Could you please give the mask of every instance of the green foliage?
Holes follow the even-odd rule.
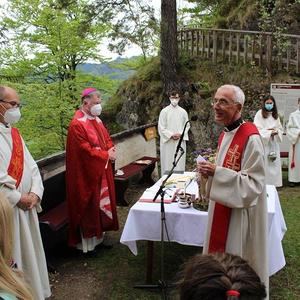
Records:
[[[299,34],[300,24],[299,13],[300,15],[300,5],[293,1],[277,1],[265,0],[260,3],[259,8],[259,12],[260,16],[259,21],[259,27],[261,31],[268,31],[273,33],[277,42],[274,48],[280,55],[287,50],[290,46],[289,42],[283,35],[284,33],[288,33],[297,28],[298,30],[293,33]],[[296,20],[298,20],[298,25],[294,28],[290,27],[291,23],[295,23],[297,24]]]
[[[159,44],[159,23],[155,15],[154,8],[149,3],[149,1],[126,1],[126,5],[122,6],[122,11],[118,14],[123,16],[118,18],[113,22],[112,31],[110,35],[112,41],[109,46],[111,50],[113,50],[120,54],[125,50],[126,46],[133,44],[139,46],[142,51],[142,57],[145,62],[149,56],[157,53]]]
[[[4,26],[10,30],[11,34],[10,42],[5,44],[5,48],[1,53],[2,68],[8,69],[6,72],[39,74],[55,74],[62,80],[72,78],[75,76],[74,72],[78,64],[89,59],[99,60],[101,58],[98,53],[97,47],[100,41],[107,33],[109,28],[107,19],[105,23],[99,18],[95,18],[97,11],[90,12],[88,2],[83,0],[70,1],[62,2],[58,0],[49,0],[45,1],[37,0],[29,0],[25,1],[15,0],[8,0],[8,8],[0,25]]]
[[[29,149],[35,159],[41,158],[48,155],[65,149],[67,129],[75,110],[80,106],[80,94],[83,89],[88,86],[92,86],[97,88],[101,91],[103,100],[104,112],[106,108],[110,95],[114,94],[119,85],[119,81],[110,79],[104,76],[100,77],[79,74],[75,80],[66,80],[62,82],[55,82],[50,84],[34,83],[21,83],[1,82],[2,85],[7,85],[17,90],[20,95],[23,106],[22,111],[22,120],[16,125],[20,130]],[[112,119],[109,114],[109,111],[106,115],[108,119]]]
[[[191,8],[183,9],[183,13],[188,13],[192,16],[185,25],[190,26],[215,27],[222,28],[238,29],[259,30],[275,32],[279,38],[281,33],[286,33],[299,34],[300,26],[300,18],[299,20],[300,9],[299,0],[295,1],[296,0],[265,0],[261,1],[253,0],[216,0],[212,1],[206,0],[188,0],[189,3],[193,3],[195,7]]]

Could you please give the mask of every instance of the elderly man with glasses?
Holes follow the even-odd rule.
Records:
[[[216,164],[206,161],[200,162],[197,167],[201,176],[208,177],[207,188],[207,195],[210,200],[209,207],[207,232],[203,250],[204,253],[223,252],[239,255],[246,260],[257,273],[268,289],[268,284],[267,229],[267,201],[265,184],[264,151],[262,140],[254,123],[244,122],[241,117],[241,113],[245,99],[245,95],[239,87],[232,85],[223,85],[217,91],[212,103],[216,122],[225,126],[219,138]]]
[[[13,255],[12,259],[16,262],[17,267],[23,271],[25,279],[31,287],[34,294],[34,299],[44,299],[50,296],[50,292],[49,281],[44,251],[40,234],[37,212],[41,210],[40,203],[43,192],[43,186],[38,167],[28,150],[18,130],[10,125],[19,121],[21,116],[20,109],[20,100],[19,96],[15,90],[6,86],[0,86],[0,155],[1,159],[0,170],[0,192],[4,193],[14,210],[14,234]]]

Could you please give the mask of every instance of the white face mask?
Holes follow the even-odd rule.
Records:
[[[5,111],[3,118],[4,118],[4,122],[9,124],[13,124],[18,122],[19,121],[21,117],[21,113],[19,108],[17,107],[13,108],[12,108]]]
[[[100,103],[98,104],[97,104],[91,107],[90,111],[93,116],[98,116],[100,115],[102,111],[102,107]]]
[[[176,107],[178,105],[179,99],[172,99],[171,97],[170,101],[172,105],[172,106]]]

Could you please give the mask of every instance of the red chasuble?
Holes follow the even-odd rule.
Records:
[[[17,128],[13,128],[11,129],[12,141],[12,153],[10,161],[7,172],[9,176],[10,176],[16,180],[16,188],[18,188],[22,178],[24,166],[24,154],[22,140],[19,132]]]
[[[219,252],[225,252],[227,238],[230,221],[231,212],[231,208],[225,206],[217,202],[216,201],[214,210],[211,231],[209,245],[208,249],[208,253]],[[235,134],[226,154],[224,160],[223,167],[231,169],[237,172],[241,171],[241,161],[243,156],[243,152],[248,140],[251,135],[255,134],[259,134],[258,130],[254,124],[246,122],[241,125],[240,126]],[[218,148],[220,148],[224,135],[224,132],[222,132],[219,138],[218,144]]]
[[[68,132],[66,151],[66,176],[67,198],[70,222],[69,235],[69,242],[70,246],[75,246],[82,241],[80,231],[85,239],[94,237],[101,238],[104,231],[115,230],[119,230],[116,207],[114,180],[112,166],[108,156],[108,149],[114,146],[109,134],[100,119],[89,119],[82,111],[78,110],[70,124]]]

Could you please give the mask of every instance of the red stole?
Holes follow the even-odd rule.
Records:
[[[7,172],[9,176],[10,176],[16,180],[16,188],[18,188],[22,178],[24,166],[24,152],[23,148],[22,141],[19,131],[15,128],[11,128],[12,142],[12,152],[10,161]]]
[[[227,238],[231,214],[231,208],[225,206],[215,201],[215,206],[213,216],[209,245],[208,249],[208,253],[217,252],[225,252]],[[248,123],[242,123],[235,134],[226,154],[223,163],[223,167],[231,169],[237,172],[241,171],[241,162],[243,154],[244,149],[249,137],[254,134],[259,134],[255,124],[246,122]],[[224,136],[224,132],[222,132],[219,138],[218,143],[218,150],[220,147]]]
[[[295,144],[293,144],[292,147],[292,156],[291,167],[290,165],[291,169],[295,168]]]

